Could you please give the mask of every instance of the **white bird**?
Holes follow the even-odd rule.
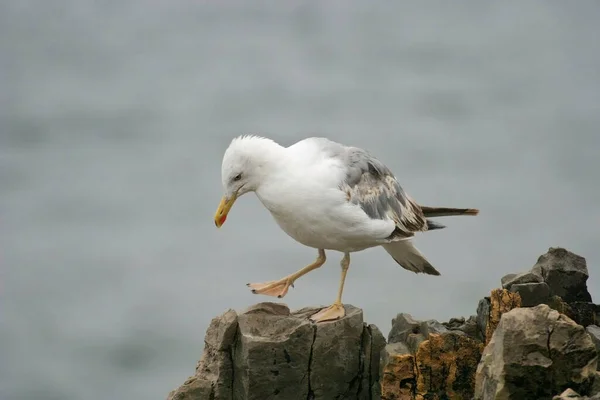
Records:
[[[311,316],[312,321],[320,322],[338,319],[345,315],[342,299],[345,278],[350,262],[350,253],[381,245],[401,267],[414,272],[435,275],[440,274],[413,245],[411,239],[415,233],[445,227],[426,218],[453,215],[477,215],[479,210],[420,206],[404,191],[391,171],[381,162],[362,149],[343,145],[324,138],[307,138],[286,148],[267,138],[255,136],[242,136],[234,139],[225,152],[222,164],[222,180],[224,194],[215,215],[215,225],[221,228],[235,200],[247,192],[254,192],[262,203],[270,212],[281,229],[298,242],[306,246],[318,249],[318,256],[315,262],[284,278],[268,282],[247,284],[255,294],[283,297],[298,278],[323,265],[326,260],[325,250],[334,250],[344,253],[341,263],[342,271],[337,298],[332,305]]]

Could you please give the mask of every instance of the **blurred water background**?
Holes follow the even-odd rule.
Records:
[[[416,275],[402,269],[380,248],[353,255],[344,301],[364,308],[365,318],[387,333],[395,313],[408,312],[419,318],[439,318],[474,314],[478,300],[489,293],[506,273],[529,269],[550,246],[563,246],[586,257],[591,275],[588,284],[596,302],[600,301],[600,252],[598,229],[600,218],[600,43],[600,3],[592,1],[477,2],[368,2],[364,1],[296,2],[167,1],[16,0],[0,2],[0,235],[2,251],[0,398],[10,400],[54,400],[161,399],[193,373],[210,319],[229,308],[240,309],[267,298],[251,295],[244,284],[279,278],[313,261],[316,251],[299,245],[282,232],[253,195],[239,200],[221,231],[214,228],[213,215],[221,195],[220,168],[222,154],[232,137],[244,133],[264,134],[286,145],[313,134],[367,148],[395,171],[406,190],[422,204],[481,208],[480,217],[443,219],[447,229],[418,236],[416,244],[442,274],[441,278]],[[333,302],[338,284],[340,254],[330,253],[327,266],[302,278],[284,300],[292,308]]]

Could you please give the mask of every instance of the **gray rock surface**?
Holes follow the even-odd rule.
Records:
[[[362,310],[346,304],[346,316],[340,320],[315,325],[308,319],[318,308],[308,308],[292,312],[282,303],[260,303],[239,314],[231,310],[212,320],[205,337],[205,348],[194,375],[169,394],[168,400],[349,399],[429,399],[454,398],[497,399],[565,399],[600,400],[600,367],[598,363],[600,348],[600,305],[593,304],[586,285],[588,274],[585,259],[564,249],[551,249],[537,261],[532,271],[502,277],[502,289],[492,290],[491,296],[480,299],[475,316],[455,318],[443,323],[434,320],[418,321],[408,314],[398,314],[393,320],[387,343],[376,326],[364,324]],[[506,298],[518,298],[521,308],[503,307]],[[497,300],[499,290],[503,297]]]
[[[386,345],[382,355],[380,370],[382,391],[381,389],[381,400],[420,399],[471,399],[473,394],[473,385],[476,367],[481,355],[483,344],[478,338],[476,317],[472,316],[467,320],[463,318],[452,318],[449,322],[441,323],[435,320],[417,321],[408,314],[398,314],[392,322],[392,330],[389,335],[390,343]]]
[[[586,396],[582,396],[578,393],[575,391],[569,388],[559,395],[553,397],[552,399],[555,400],[600,400],[600,393],[595,394],[590,397]]]
[[[591,302],[591,296],[587,289],[587,280],[589,276],[585,258],[571,252],[563,248],[550,248],[548,252],[540,256],[536,264],[531,271],[532,273],[543,277],[543,281],[547,283],[551,290],[553,295],[560,296],[566,303],[577,302]]]
[[[456,332],[460,333],[461,332],[470,337],[474,338],[478,340],[483,341],[484,337],[479,335],[479,329],[477,321],[477,316],[473,315],[468,318],[466,321],[464,317],[458,318],[453,318],[448,322],[442,324],[450,331]]]
[[[296,396],[307,397],[310,389],[310,366],[313,344],[315,340],[315,330],[308,318],[290,318],[289,308],[279,304],[263,303],[255,306],[238,316],[238,335],[233,356],[234,372],[233,399],[260,399],[278,396],[282,398],[292,398]],[[360,340],[360,333],[356,339]]]
[[[419,333],[420,327],[421,322],[414,319],[410,314],[404,313],[399,313],[392,321],[392,326],[389,334],[388,335],[388,343],[406,342],[409,334],[413,333]]]
[[[542,304],[547,304],[551,296],[551,291],[549,286],[544,282],[540,282],[536,283],[524,283],[512,284],[509,289],[510,291],[519,293],[521,300],[521,307],[530,307]]]
[[[596,347],[597,352],[600,354],[600,327],[596,325],[590,325],[586,327],[586,330],[592,339]],[[600,366],[600,362],[599,360],[599,364]]]
[[[578,394],[578,393],[573,390],[569,388],[559,395],[553,397],[553,400],[579,400],[583,398]]]
[[[600,325],[600,305],[595,304],[591,302],[572,302],[568,304],[568,308],[565,313],[571,318],[581,325],[585,326],[592,325]]]
[[[569,317],[579,324],[585,326],[593,324],[600,325],[600,306],[591,302],[591,296],[587,289],[588,271],[585,258],[575,254],[563,248],[550,248],[548,252],[540,256],[537,262],[530,271],[517,274],[508,274],[501,279],[503,288],[520,294],[522,307],[531,307],[541,304],[546,304]]]
[[[512,285],[520,284],[535,283],[539,283],[543,282],[543,278],[542,278],[541,274],[529,271],[517,274],[509,274],[505,276],[501,279],[502,286],[504,289],[511,290]]]
[[[424,334],[420,333],[416,333],[412,334],[409,334],[406,340],[406,344],[409,349],[413,354],[417,352],[417,350],[421,344],[422,342],[426,340],[426,336]]]
[[[231,399],[233,383],[232,366],[232,354],[237,328],[237,314],[232,310],[228,310],[219,317],[212,319],[205,337],[205,346],[203,355],[196,368],[196,374],[185,382],[178,393],[172,393],[172,400],[184,400],[205,399],[211,396],[221,399]]]
[[[168,400],[185,400],[316,399],[378,399],[380,395],[379,374],[380,355],[386,340],[376,326],[363,324],[362,310],[346,304],[346,316],[340,320],[315,324],[308,319],[318,308],[307,308],[292,313],[284,304],[270,303],[259,303],[238,315],[232,309],[212,321],[205,336],[205,349],[194,376],[190,378],[180,387],[169,394]]]
[[[487,400],[500,398],[531,399],[540,399],[551,398],[569,388],[583,395],[590,395],[596,374],[597,360],[596,350],[592,340],[583,327],[545,304],[530,308],[517,308],[503,314],[497,327],[489,343],[484,350],[477,370],[475,388],[475,399]]]
[[[485,297],[479,301],[477,308],[476,323],[478,335],[477,337],[482,341],[485,341],[487,325],[489,320],[491,306],[490,297]]]
[[[427,337],[431,334],[440,334],[448,332],[448,330],[445,325],[435,320],[427,320],[420,323],[420,332]]]
[[[501,283],[502,287],[508,289],[506,286],[509,282],[513,280],[519,274],[515,273],[511,273],[504,275],[501,279]]]
[[[590,392],[592,394],[590,398],[590,400],[600,400],[600,371],[596,371],[593,382]],[[600,357],[598,361],[598,362],[600,366]]]

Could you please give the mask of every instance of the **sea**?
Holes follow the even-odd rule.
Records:
[[[363,308],[365,321],[376,324],[386,336],[397,313],[410,313],[415,319],[444,319],[475,314],[478,301],[498,286],[504,274],[529,270],[550,247],[564,247],[586,258],[590,275],[588,287],[596,303],[600,300],[600,3],[596,1],[328,1],[3,0],[0,4],[0,398],[8,400],[160,400],[192,374],[202,351],[209,321],[230,308],[240,311],[259,301],[284,301],[291,309],[332,303],[338,287],[341,253],[329,252],[327,265],[300,279],[283,300],[251,294],[245,283],[278,279],[314,261],[317,251],[298,244],[282,231],[252,193],[239,199],[222,229],[216,229],[213,217],[222,194],[221,159],[231,139],[242,134],[264,135],[286,146],[309,136],[319,136],[366,149],[392,169],[406,191],[422,205],[480,208],[480,216],[443,218],[446,229],[417,235],[414,243],[441,273],[441,277],[418,275],[400,268],[381,247],[352,254],[343,302]]]

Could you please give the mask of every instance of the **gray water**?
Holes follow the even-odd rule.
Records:
[[[230,138],[243,133],[260,133],[287,145],[313,134],[369,149],[392,169],[408,192],[422,204],[481,208],[480,217],[444,219],[447,229],[418,236],[416,244],[443,275],[438,277],[416,275],[398,267],[382,249],[372,249],[353,255],[343,300],[363,308],[366,320],[376,324],[387,334],[392,316],[407,311],[416,317],[444,319],[474,313],[478,300],[498,285],[503,274],[529,269],[550,246],[563,246],[586,257],[591,275],[588,285],[596,302],[600,300],[599,240],[600,102],[600,3],[591,1],[488,2],[305,2],[95,1],[73,0],[31,1],[13,0],[0,4],[0,235],[2,250],[0,398],[62,400],[161,399],[192,374],[203,347],[203,335],[211,318],[230,308],[241,309],[266,298],[250,294],[244,284],[279,278],[313,261],[316,252],[287,238],[252,194],[239,200],[221,231],[215,228],[212,216],[220,199],[220,161]],[[327,266],[300,279],[284,300],[291,308],[332,303],[338,286],[340,254],[330,253]]]

